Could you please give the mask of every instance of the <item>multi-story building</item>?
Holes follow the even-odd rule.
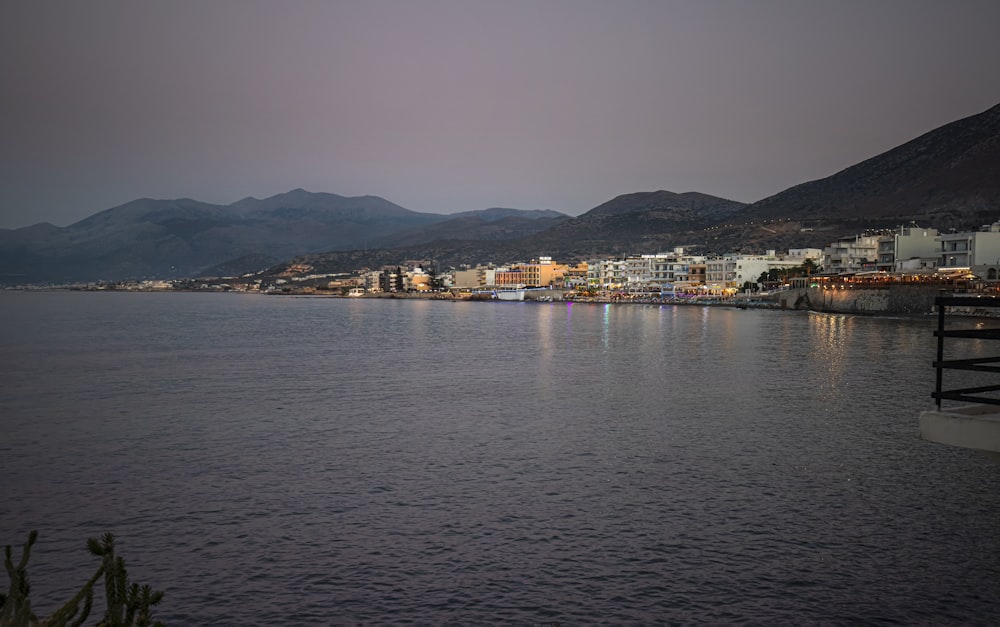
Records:
[[[382,292],[401,292],[405,291],[405,274],[401,267],[391,266],[386,266],[382,270],[368,273],[364,277],[366,291],[375,293]]]
[[[894,234],[887,234],[878,237],[877,252],[876,269],[880,271],[889,272],[894,271],[896,258],[895,251],[895,246],[896,238]]]
[[[989,270],[993,268],[995,276],[1000,265],[1000,222],[996,222],[990,225],[983,226],[980,230],[957,233],[940,234],[935,238],[938,243],[939,268],[950,269],[967,269],[985,278],[989,278]]]
[[[484,266],[477,266],[474,268],[461,269],[452,271],[452,286],[461,289],[481,289],[489,285],[492,285],[495,277],[495,268]]]
[[[692,286],[702,286],[706,284],[707,272],[707,264],[703,260],[702,262],[692,263],[688,265],[688,283]]]
[[[561,288],[564,283],[564,278],[569,266],[565,264],[558,264],[553,262],[552,258],[544,256],[527,264],[517,264],[507,268],[497,269],[493,285],[498,286],[551,287]]]
[[[736,262],[734,256],[730,255],[719,257],[706,260],[706,264],[705,287],[708,292],[715,294],[733,290],[737,287],[736,280]]]
[[[876,270],[888,272],[898,272],[934,268],[939,257],[940,243],[935,239],[938,234],[937,230],[932,228],[921,228],[914,225],[901,226],[896,231],[878,237]]]
[[[757,284],[762,275],[776,268],[794,268],[802,265],[806,259],[814,259],[813,255],[819,253],[818,249],[796,249],[797,255],[777,255],[775,250],[768,250],[765,255],[744,255],[728,254],[718,258],[707,260],[705,282],[707,290],[711,293],[724,293],[740,289],[747,283]]]
[[[611,259],[588,260],[588,286],[592,289],[600,291],[613,291],[622,289],[626,283],[626,276],[625,272],[626,264],[625,258],[615,258]]]
[[[811,260],[818,266],[822,260],[823,254],[823,250],[818,248],[801,248],[797,249],[789,249],[787,255],[783,256],[785,260],[790,260],[797,261],[799,265],[803,265],[806,260]]]
[[[591,288],[603,291],[618,291],[636,294],[657,294],[675,290],[679,283],[690,284],[690,265],[704,262],[704,257],[685,255],[682,248],[677,248],[671,253],[637,255],[614,259],[596,260],[589,262],[588,283]]]
[[[362,278],[364,291],[370,293],[374,293],[381,292],[381,271],[369,271],[362,273],[361,278]]]
[[[842,238],[824,248],[822,266],[825,274],[839,274],[852,273],[875,270],[878,257],[878,236],[872,235],[857,235]]]
[[[588,278],[589,268],[587,262],[581,262],[577,264],[568,266],[564,276],[564,287],[571,289],[587,288],[588,284]]]
[[[501,287],[523,287],[527,286],[526,279],[526,273],[518,267],[502,267],[496,269],[493,273],[493,280],[487,285]]]
[[[433,277],[421,267],[418,266],[404,273],[404,289],[407,291],[413,291],[424,292],[433,289],[432,281]]]

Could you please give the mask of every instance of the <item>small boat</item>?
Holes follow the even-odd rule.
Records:
[[[521,289],[504,289],[502,290],[494,290],[493,295],[495,299],[505,301],[523,301],[525,298],[525,290]]]

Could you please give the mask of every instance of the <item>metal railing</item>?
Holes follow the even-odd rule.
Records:
[[[966,297],[950,296],[935,298],[935,304],[938,314],[938,327],[934,334],[937,338],[937,359],[932,363],[936,370],[936,387],[932,395],[939,411],[943,400],[1000,405],[1000,399],[983,395],[992,392],[1000,391],[1000,384],[961,388],[947,390],[943,389],[944,370],[974,371],[1000,374],[1000,365],[991,365],[1000,363],[1000,356],[944,360],[946,338],[989,340],[1000,340],[1000,328],[948,329],[945,323],[947,309],[957,307],[967,308],[970,312],[981,309],[1000,309],[1000,298],[992,297]]]

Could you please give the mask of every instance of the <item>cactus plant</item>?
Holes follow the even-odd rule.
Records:
[[[105,585],[106,609],[104,617],[96,624],[100,627],[150,627],[162,624],[152,619],[151,608],[163,599],[163,591],[155,591],[149,586],[130,582],[123,558],[114,555],[114,536],[108,532],[99,540],[93,538],[88,539],[87,546],[92,554],[101,558],[101,563],[94,575],[84,584],[80,591],[47,618],[39,619],[32,609],[29,597],[30,587],[26,568],[32,547],[37,539],[37,531],[32,531],[24,547],[18,564],[14,566],[11,545],[5,547],[5,565],[10,582],[7,595],[0,594],[0,627],[76,627],[83,624],[92,610],[94,587],[103,575]]]

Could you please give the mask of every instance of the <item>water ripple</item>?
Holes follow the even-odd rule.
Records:
[[[482,623],[985,624],[999,606],[1000,496],[992,489],[999,468],[964,452],[928,445],[915,438],[915,417],[925,404],[931,374],[911,367],[933,360],[928,322],[714,309],[573,306],[492,307],[480,304],[232,297],[221,295],[50,294],[40,300],[2,295],[1,317],[20,307],[16,325],[0,317],[1,376],[17,384],[0,392],[1,531],[5,542],[19,544],[33,527],[42,533],[30,567],[36,606],[43,611],[70,594],[94,569],[84,538],[113,530],[134,578],[167,591],[159,617],[171,624],[459,624]]]

